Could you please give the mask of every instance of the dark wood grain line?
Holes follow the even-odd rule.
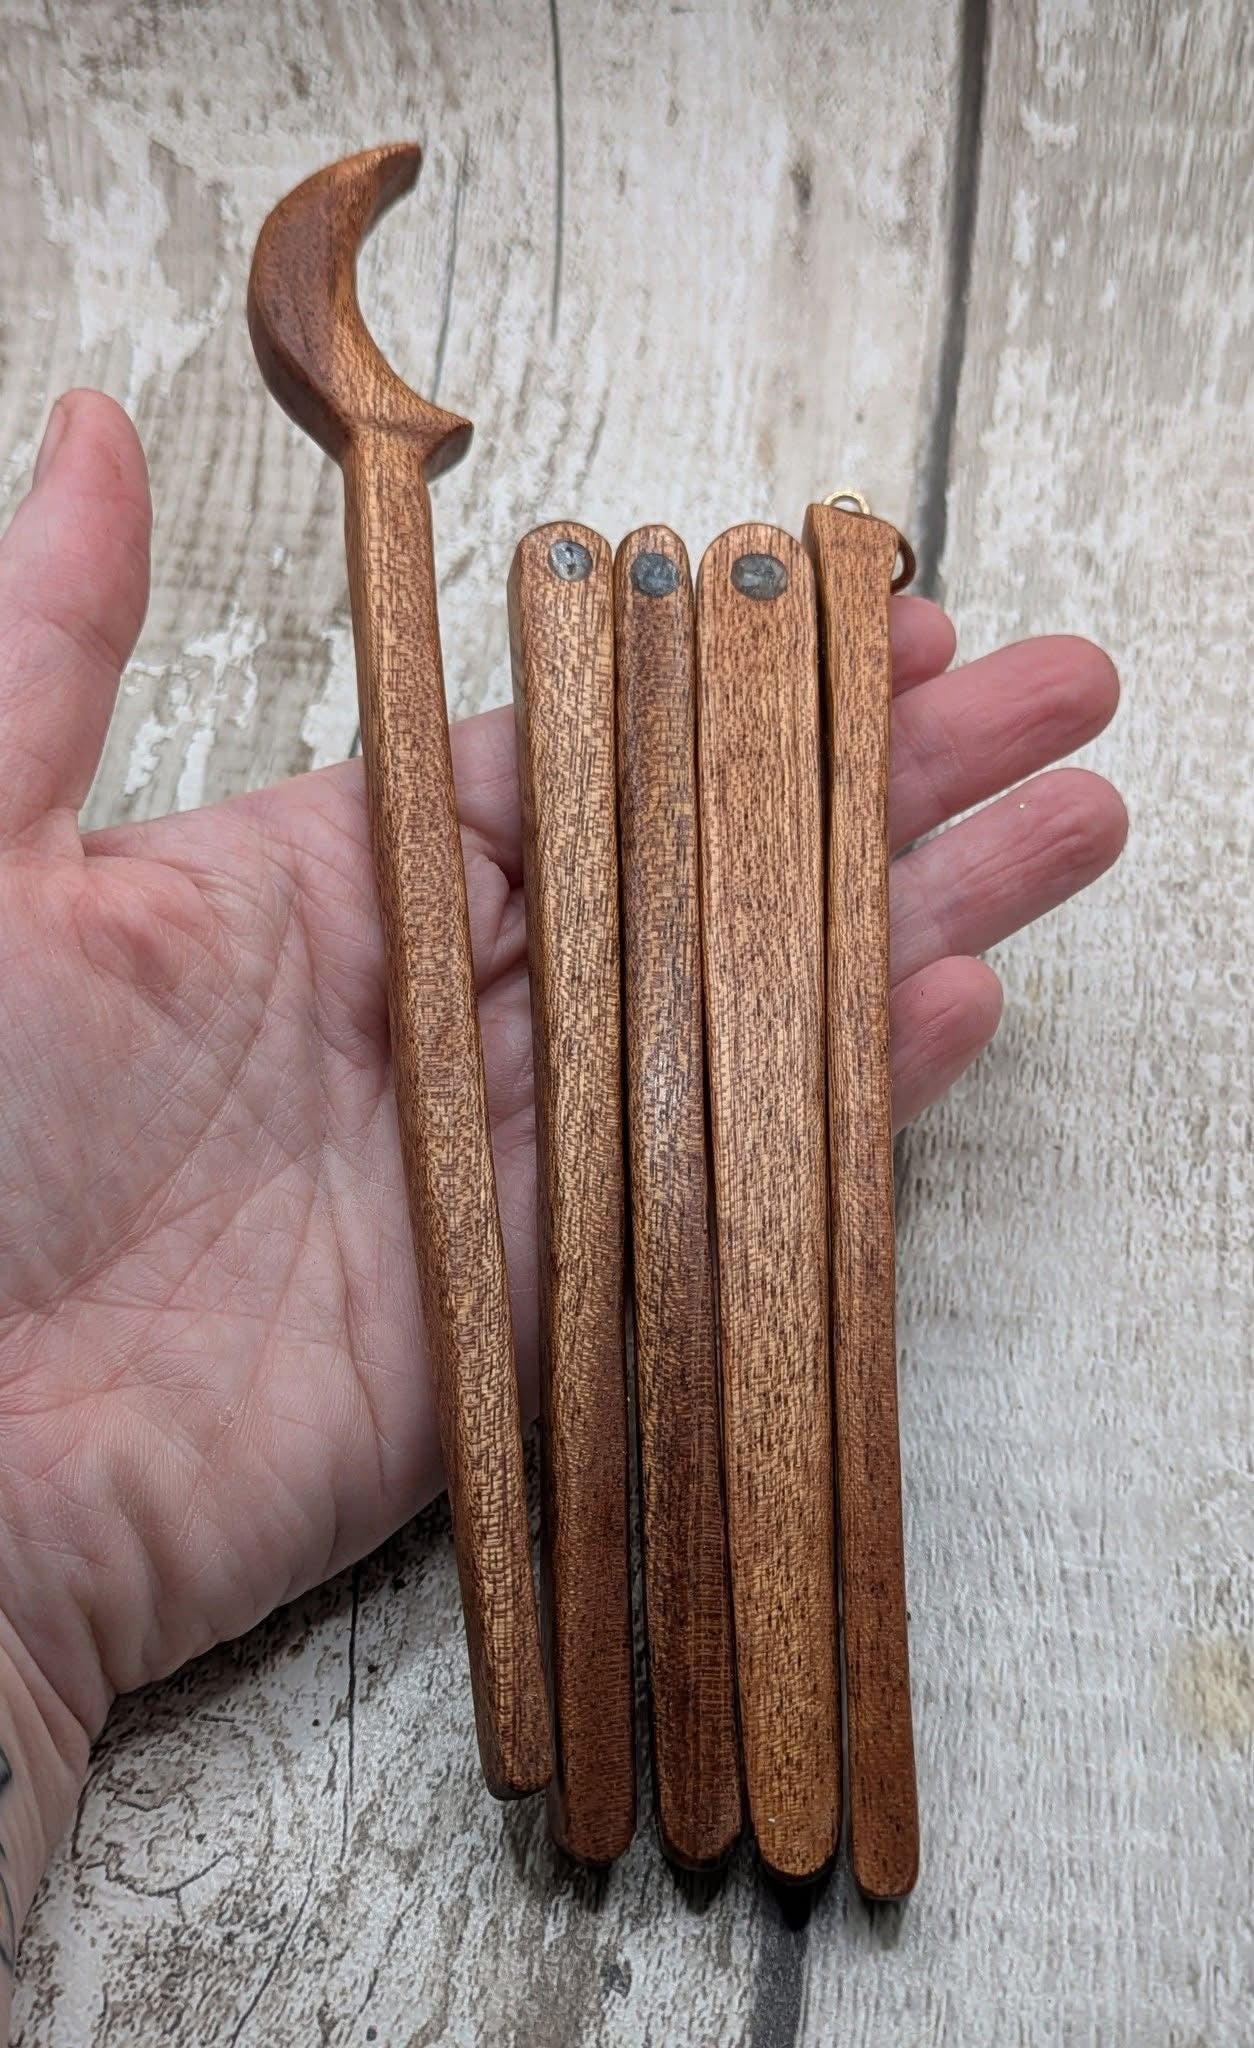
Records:
[[[347,1856],[349,1823],[356,1796],[356,1717],[358,1674],[358,1645],[361,1598],[362,1562],[358,1561],[351,1569],[351,1593],[349,1631],[347,1649],[347,1679],[344,1704],[346,1721],[347,1775],[346,1795],[343,1806],[341,1841],[341,1859]]]
[[[459,154],[455,181],[449,244],[444,279],[440,319],[431,386],[432,400],[438,399],[442,384],[451,317],[460,233],[461,216],[468,174],[469,141],[465,139]]]
[[[942,596],[941,576],[948,524],[948,502],[953,438],[966,347],[967,317],[980,179],[983,118],[989,46],[989,0],[961,0],[956,105],[944,290],[944,320],[935,388],[918,474],[914,539],[917,568],[915,582],[920,594],[935,598]]]
[[[549,325],[550,339],[556,338],[559,323],[563,278],[565,219],[566,156],[564,90],[561,36],[558,0],[548,0],[553,83],[554,156],[553,256]]]
[[[262,2000],[278,1973],[294,1941],[308,1909],[318,1865],[316,1856],[311,1859],[308,1876],[300,1901],[290,1916],[271,1957],[256,1986],[243,2007],[227,2040],[227,2048],[236,2048]]]
[[[806,1958],[809,1941],[809,1913],[805,1908],[795,1917],[786,1913],[784,1896],[760,1899],[756,1914],[759,1938],[754,1967],[753,1996],[745,2048],[792,2048],[799,2037],[804,2008]],[[809,1905],[807,1893],[794,1894]]]

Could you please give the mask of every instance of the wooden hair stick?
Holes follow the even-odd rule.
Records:
[[[804,531],[817,583],[825,681],[829,814],[827,913],[827,1042],[830,1148],[835,1416],[841,1546],[852,1869],[859,1888],[873,1899],[897,1898],[909,1893],[917,1878],[919,1841],[909,1677],[896,1373],[894,1216],[889,1025],[888,783],[892,677],[888,602],[901,541],[895,527],[827,502],[809,507]]]
[[[494,1174],[439,638],[428,478],[457,459],[470,440],[470,424],[425,402],[391,371],[363,324],[354,287],[357,245],[381,212],[415,182],[421,151],[407,143],[370,150],[320,170],[279,203],[262,226],[249,281],[249,326],[262,374],[279,403],[340,463],[344,475],[346,536],[371,837],[386,950],[393,1072],[400,1135],[453,1523],[480,1754],[487,1783],[499,1797],[528,1793],[549,1780],[551,1756],[531,1562],[512,1323]]]
[[[802,1881],[819,1875],[836,1853],[840,1815],[839,1699],[829,1336],[819,692],[813,575],[805,551],[785,532],[757,524],[737,527],[712,544],[700,567],[697,604],[699,667],[698,749],[705,998],[716,1219],[726,1493],[737,1676],[748,1808],[763,1860],[780,1877]]]
[[[601,1866],[623,1853],[635,1830],[635,1776],[624,1329],[624,1212],[620,1029],[620,967],[611,559],[606,541],[584,527],[563,522],[533,531],[518,544],[508,586],[516,713],[535,1071],[540,1327],[543,1606],[556,1757],[548,1810],[555,1838],[575,1858]]]
[[[663,1847],[672,1859],[690,1868],[723,1859],[741,1832],[742,1808],[720,1448],[718,1361],[707,1156],[695,749],[696,663],[692,588],[684,545],[670,529],[653,525],[628,536],[614,559],[619,789],[636,1391],[640,1464],[644,1596],[657,1820]]]

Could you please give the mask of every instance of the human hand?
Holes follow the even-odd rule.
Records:
[[[361,763],[351,762],[210,809],[81,837],[77,823],[147,597],[149,512],[143,453],[125,416],[99,394],[73,393],[56,409],[32,489],[0,546],[0,1327],[0,1738],[14,1767],[0,1816],[16,1907],[23,1906],[76,1797],[88,1750],[114,1694],[162,1675],[375,1546],[442,1484],[389,1075],[384,966],[369,857]],[[900,1125],[940,1095],[994,1034],[1002,1001],[995,972],[973,956],[1088,884],[1118,856],[1126,826],[1119,796],[1092,773],[1047,773],[897,861],[892,882],[894,1112]],[[1106,656],[1074,638],[1029,641],[948,673],[953,629],[933,605],[896,601],[892,832],[900,847],[1085,743],[1114,713],[1118,685]],[[531,1067],[512,713],[503,710],[454,727],[453,736],[495,1153],[526,1408],[532,1410],[536,1344]]]

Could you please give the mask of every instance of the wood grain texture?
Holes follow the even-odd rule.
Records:
[[[634,1686],[630,1587],[624,1307],[624,1175],[612,580],[611,550],[592,530],[566,521],[535,530],[518,544],[508,594],[515,692],[536,1096],[536,1225],[539,1259],[543,1607],[555,1757],[548,1812],[556,1841],[583,1863],[607,1865],[627,1849],[635,1828]]]
[[[1241,52],[1248,70],[1248,10],[1222,4],[1187,16],[1160,5],[1085,11],[1037,0],[990,10],[983,145],[942,575],[966,658],[1035,631],[1082,633],[1109,647],[1124,680],[1121,713],[1087,758],[1120,784],[1132,814],[1128,854],[1097,890],[994,951],[1007,1002],[999,1038],[960,1090],[900,1141],[898,1196],[900,1386],[924,1871],[892,1960],[938,1971],[933,1991],[881,1988],[861,2039],[888,2038],[909,2010],[948,2043],[969,2034],[1030,2048],[1042,2040],[1239,2046],[1248,2034],[1254,1919],[1248,1876],[1254,1716],[1248,1647],[1254,1635],[1254,1488],[1249,1467],[1251,1299],[1237,1273],[1249,1264],[1249,920],[1248,659],[1251,541],[1247,504],[1254,416],[1248,361],[1250,159]],[[854,1994],[835,1942],[811,1946],[806,2004],[818,2013]],[[1036,809],[1027,788],[1017,798],[1026,841]],[[926,1901],[938,1879],[943,1930]]]
[[[416,147],[374,149],[320,171],[275,206],[259,236],[250,279],[248,321],[263,374],[280,403],[340,462],[344,472],[346,537],[372,846],[385,941],[394,1088],[462,1593],[479,1752],[489,1787],[500,1798],[528,1794],[547,1784],[553,1766],[532,1577],[512,1320],[491,1146],[463,863],[445,705],[427,475],[455,459],[469,437],[469,424],[422,401],[391,372],[363,326],[355,295],[356,252],[363,233],[417,174]]]
[[[595,1906],[547,1847],[542,1811],[490,1802],[467,1734],[463,1628],[446,1516],[437,1510],[360,1567],[159,1687],[118,1705],[23,1942],[17,1997],[20,2048],[108,2048],[155,2033],[178,2048],[436,2043],[629,2048],[689,2039],[741,2048],[887,2044],[1246,2048],[1254,1931],[1248,1876],[1250,1557],[1248,1252],[1248,700],[1240,687],[1254,587],[1245,489],[1254,412],[1243,363],[1250,274],[1244,7],[1035,0],[991,13],[972,271],[942,566],[965,658],[1030,630],[1076,630],[1110,644],[1125,674],[1124,708],[1093,758],[1129,792],[1135,832],[1124,867],[1092,897],[996,951],[1009,1002],[998,1046],[899,1146],[900,1376],[925,1878],[904,1912],[863,1910],[841,1865],[803,1927],[785,1921],[742,1853],[694,1910],[643,1830]],[[157,511],[153,597],[88,813],[94,824],[186,807],[344,756],[358,718],[337,477],[262,389],[242,317],[250,247],[276,192],[371,136],[413,132],[428,143],[421,199],[391,212],[363,253],[362,298],[387,357],[427,394],[476,415],[476,446],[435,494],[446,687],[458,714],[510,695],[503,579],[518,534],[564,507],[615,537],[662,509],[694,553],[733,516],[776,513],[849,476],[920,542],[915,471],[932,413],[945,299],[959,7],[943,0],[886,13],[863,0],[707,12],[560,0],[565,208],[555,333],[557,107],[549,13],[529,0],[347,9],[329,0],[156,9],[128,0],[59,9],[13,0],[5,12],[0,487],[5,514],[23,489],[50,399],[69,382],[102,383],[132,409],[152,461]]]
[[[8,335],[0,400],[0,503],[23,489],[51,397],[71,381],[102,384],[134,413],[155,471],[159,564],[143,643],[117,711],[90,815],[99,824],[190,806],[345,757],[358,720],[338,489],[314,448],[276,415],[256,377],[243,319],[254,238],[275,197],[315,167],[381,136],[417,134],[426,145],[421,200],[391,212],[362,253],[361,298],[387,359],[426,396],[476,417],[477,442],[440,489],[440,606],[450,701],[460,715],[509,698],[507,627],[499,594],[518,535],[565,508],[616,537],[663,506],[696,550],[742,509],[763,515],[812,491],[816,447],[888,505],[909,501],[916,433],[939,329],[952,20],[949,0],[927,0],[895,34],[892,76],[885,80],[879,29],[858,7],[781,6],[765,39],[747,14],[720,23],[649,0],[630,14],[596,0],[562,24],[560,100],[549,9],[533,0],[461,0],[419,11],[393,0],[347,15],[335,0],[287,0],[273,17],[240,0],[149,14],[137,0],[103,0],[49,17],[29,0],[8,6],[0,108],[15,145],[0,165]],[[613,379],[625,311],[667,344],[667,405],[648,376]],[[860,127],[832,150],[832,92],[851,105],[872,92],[891,113],[879,137]],[[699,296],[718,305],[718,376],[691,320]],[[748,220],[763,234],[763,263],[726,265]],[[700,236],[675,234],[675,192],[700,207]],[[905,299],[923,316],[890,328],[881,313]]]
[[[840,1820],[840,1730],[830,1376],[823,999],[823,904],[818,655],[813,576],[803,548],[782,530],[753,522],[731,529],[705,552],[697,582],[698,746],[703,958],[716,1230],[724,1460],[738,1691],[748,1812],[763,1860],[773,1873],[798,1880],[816,1876],[835,1856]],[[749,563],[756,595],[736,588],[741,563]]]
[[[696,654],[692,583],[683,542],[670,528],[648,525],[623,540],[614,564],[617,724],[634,1359],[641,1484],[641,1534],[656,1816],[665,1853],[689,1868],[723,1860],[741,1831],[742,1807],[721,1458],[717,1338],[706,1121],[696,777]]]
[[[806,513],[804,540],[814,567],[822,653],[827,804],[826,1019],[834,1400],[851,1864],[858,1887],[872,1899],[901,1898],[912,1889],[918,1873],[919,1833],[910,1691],[897,1389],[891,1055],[889,1031],[889,878],[888,799],[892,673],[888,602],[899,543],[896,530],[881,520],[815,503]]]

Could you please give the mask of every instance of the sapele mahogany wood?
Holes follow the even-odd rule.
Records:
[[[688,1867],[709,1866],[725,1857],[742,1829],[742,1805],[720,1446],[718,1368],[706,1130],[695,748],[696,672],[693,594],[686,552],[678,536],[662,525],[630,534],[616,552],[614,573],[619,800],[635,1379],[640,1466],[643,1573],[656,1811],[662,1846],[672,1859]]]
[[[489,1787],[500,1797],[529,1793],[548,1782],[551,1750],[531,1563],[512,1326],[488,1123],[463,864],[453,784],[440,647],[427,479],[465,450],[471,425],[424,402],[394,375],[369,336],[357,307],[354,260],[361,237],[387,205],[414,182],[421,157],[416,145],[370,150],[319,172],[281,202],[262,227],[249,282],[249,324],[262,373],[278,401],[342,465],[347,548],[372,842],[387,956],[393,1069],[402,1149],[451,1507],[481,1758]]]
[[[852,1869],[860,1889],[873,1898],[901,1898],[917,1880],[919,1841],[908,1656],[895,1346],[895,1247],[889,1027],[889,871],[887,813],[892,676],[888,601],[900,539],[892,525],[862,514],[814,504],[806,515],[805,538],[815,569],[822,640],[829,805],[827,896],[827,1038],[833,1297],[833,1345]]]
[[[568,1852],[589,1864],[606,1865],[628,1847],[636,1822],[624,1324],[624,1171],[622,1121],[620,966],[611,556],[606,541],[582,526],[564,522],[535,530],[518,544],[508,586],[516,714],[535,1071],[540,1323],[543,1612],[555,1754],[548,1813],[555,1837]]]
[[[819,691],[814,590],[809,560],[797,542],[777,528],[750,523],[722,535],[705,554],[698,580],[698,751],[705,1000],[715,1198],[724,1454],[738,1692],[749,1812],[762,1858],[781,1877],[802,1880],[818,1875],[835,1855],[841,1811],[828,1283]]]

